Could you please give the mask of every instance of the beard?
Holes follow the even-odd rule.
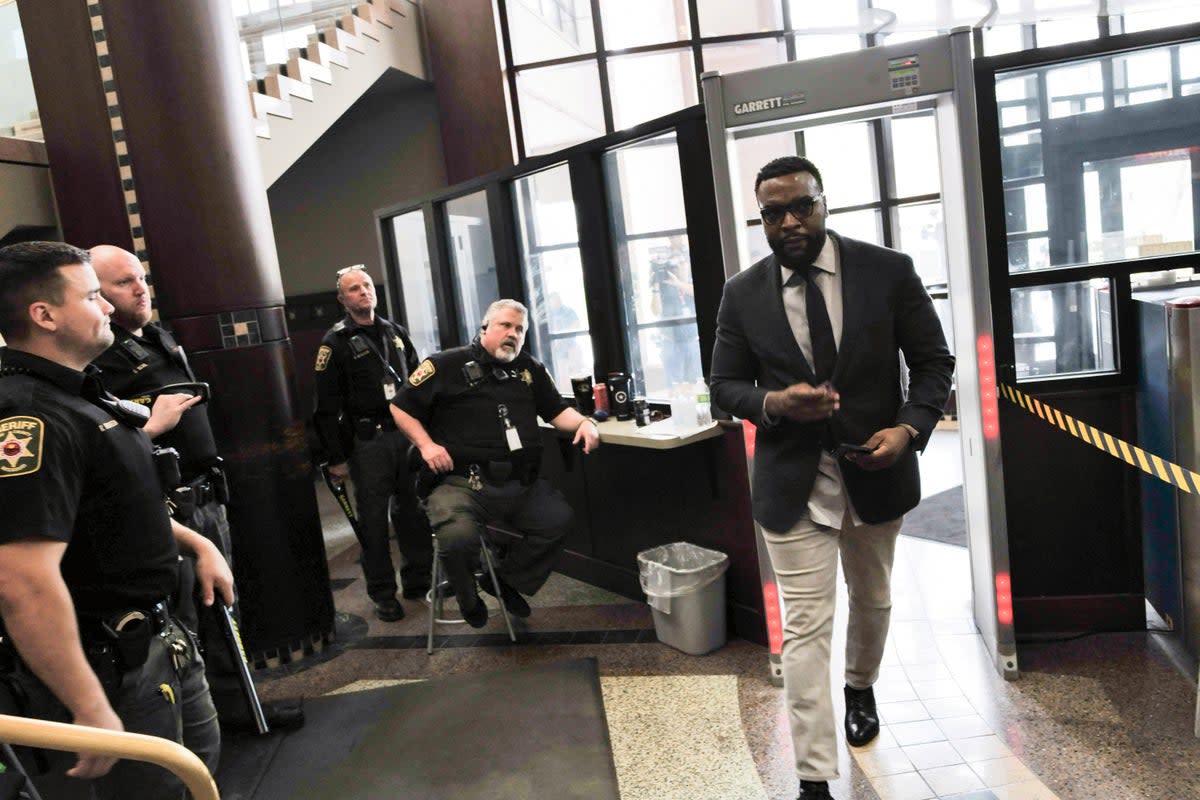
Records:
[[[497,360],[504,363],[509,363],[516,359],[519,352],[519,347],[515,344],[511,344],[506,342],[497,347],[493,357]]]
[[[827,239],[827,230],[823,230],[800,234],[793,234],[786,238],[782,236],[768,239],[768,243],[780,264],[791,269],[805,269],[813,264],[823,248]]]

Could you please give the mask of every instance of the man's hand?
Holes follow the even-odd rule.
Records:
[[[876,471],[892,466],[910,447],[912,438],[905,428],[897,426],[883,429],[872,435],[863,445],[874,448],[871,453],[848,453],[845,458],[866,471]]]
[[[784,417],[803,422],[817,421],[829,419],[840,406],[840,395],[830,386],[826,384],[816,387],[803,382],[789,386],[785,389],[772,391],[767,394],[765,409],[768,414],[775,417]]]
[[[572,443],[573,445],[578,444],[582,441],[583,445],[583,452],[587,454],[600,447],[600,439],[597,426],[591,419],[586,419],[577,427]]]
[[[442,446],[431,440],[426,444],[418,449],[427,466],[436,474],[442,474],[451,471],[454,467],[453,461],[448,451]]]
[[[326,469],[332,480],[337,483],[344,483],[349,475],[349,469],[347,461],[334,465],[327,465]]]
[[[201,535],[197,534],[198,541],[192,543],[196,564],[196,580],[201,592],[201,599],[204,606],[209,607],[213,605],[216,593],[220,593],[222,599],[226,606],[232,606],[235,600],[233,576],[228,564],[215,545]]]
[[[93,779],[106,775],[118,759],[110,756],[79,752],[76,764],[65,773],[71,777],[81,779]],[[116,731],[125,731],[124,727],[120,719],[110,705],[106,701],[102,707],[86,713],[76,715],[73,721],[76,724]]]
[[[169,393],[160,395],[155,399],[151,408],[151,415],[143,429],[152,439],[175,428],[179,422],[184,412],[198,403],[204,398],[198,394],[193,396]]]

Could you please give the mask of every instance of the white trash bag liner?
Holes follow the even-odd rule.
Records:
[[[653,608],[667,614],[671,613],[671,598],[692,594],[711,584],[728,569],[729,560],[726,554],[685,542],[675,542],[639,552],[637,556],[641,588],[647,596],[647,602]]]

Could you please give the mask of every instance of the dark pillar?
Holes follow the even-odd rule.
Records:
[[[421,17],[425,32],[430,74],[434,76],[441,128],[447,183],[456,184],[514,164],[503,77],[499,69],[500,59],[492,0],[454,0],[454,2],[426,3],[421,4]]]
[[[165,4],[130,0],[21,0],[21,13],[66,239],[83,247],[105,242],[128,246],[151,266],[157,309],[191,355],[194,368],[215,389],[210,414],[235,492],[230,508],[245,639],[258,660],[285,659],[321,646],[333,631],[333,606],[312,474],[305,445],[303,419],[295,405],[294,370],[284,317],[284,294],[240,62],[235,23],[227,0],[175,0]]]

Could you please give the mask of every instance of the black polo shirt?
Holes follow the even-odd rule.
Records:
[[[421,362],[409,377],[393,404],[422,423],[433,440],[447,449],[456,464],[482,460],[540,460],[541,442],[538,417],[550,422],[568,406],[543,365],[524,351],[511,362],[501,362],[491,357],[476,340],[470,345],[443,351]],[[505,426],[500,414],[501,404],[518,432],[522,447],[515,458],[507,443]],[[477,363],[480,375],[473,379],[466,368],[469,362]]]
[[[154,324],[146,324],[140,337],[113,323],[114,344],[92,362],[102,371],[101,378],[105,387],[117,397],[150,406],[157,390],[167,385],[196,381],[182,349],[166,330]],[[205,403],[188,408],[174,428],[160,435],[155,442],[158,446],[175,448],[180,456],[180,468],[185,480],[199,475],[208,467],[217,463],[218,454]]]
[[[339,437],[339,422],[352,427],[354,420],[363,419],[390,424],[389,397],[385,396],[385,382],[389,384],[393,392],[398,391],[419,360],[406,328],[378,315],[372,325],[361,326],[347,315],[324,335],[315,363],[315,427],[331,464],[343,463],[347,457]]]
[[[133,607],[146,608],[170,596],[178,583],[178,549],[152,458],[149,438],[140,430],[121,423],[99,403],[84,399],[104,392],[93,370],[82,373],[19,350],[4,348],[0,350],[0,504],[5,522],[0,527],[0,544],[41,537],[68,543],[61,570],[81,618],[102,617]]]

